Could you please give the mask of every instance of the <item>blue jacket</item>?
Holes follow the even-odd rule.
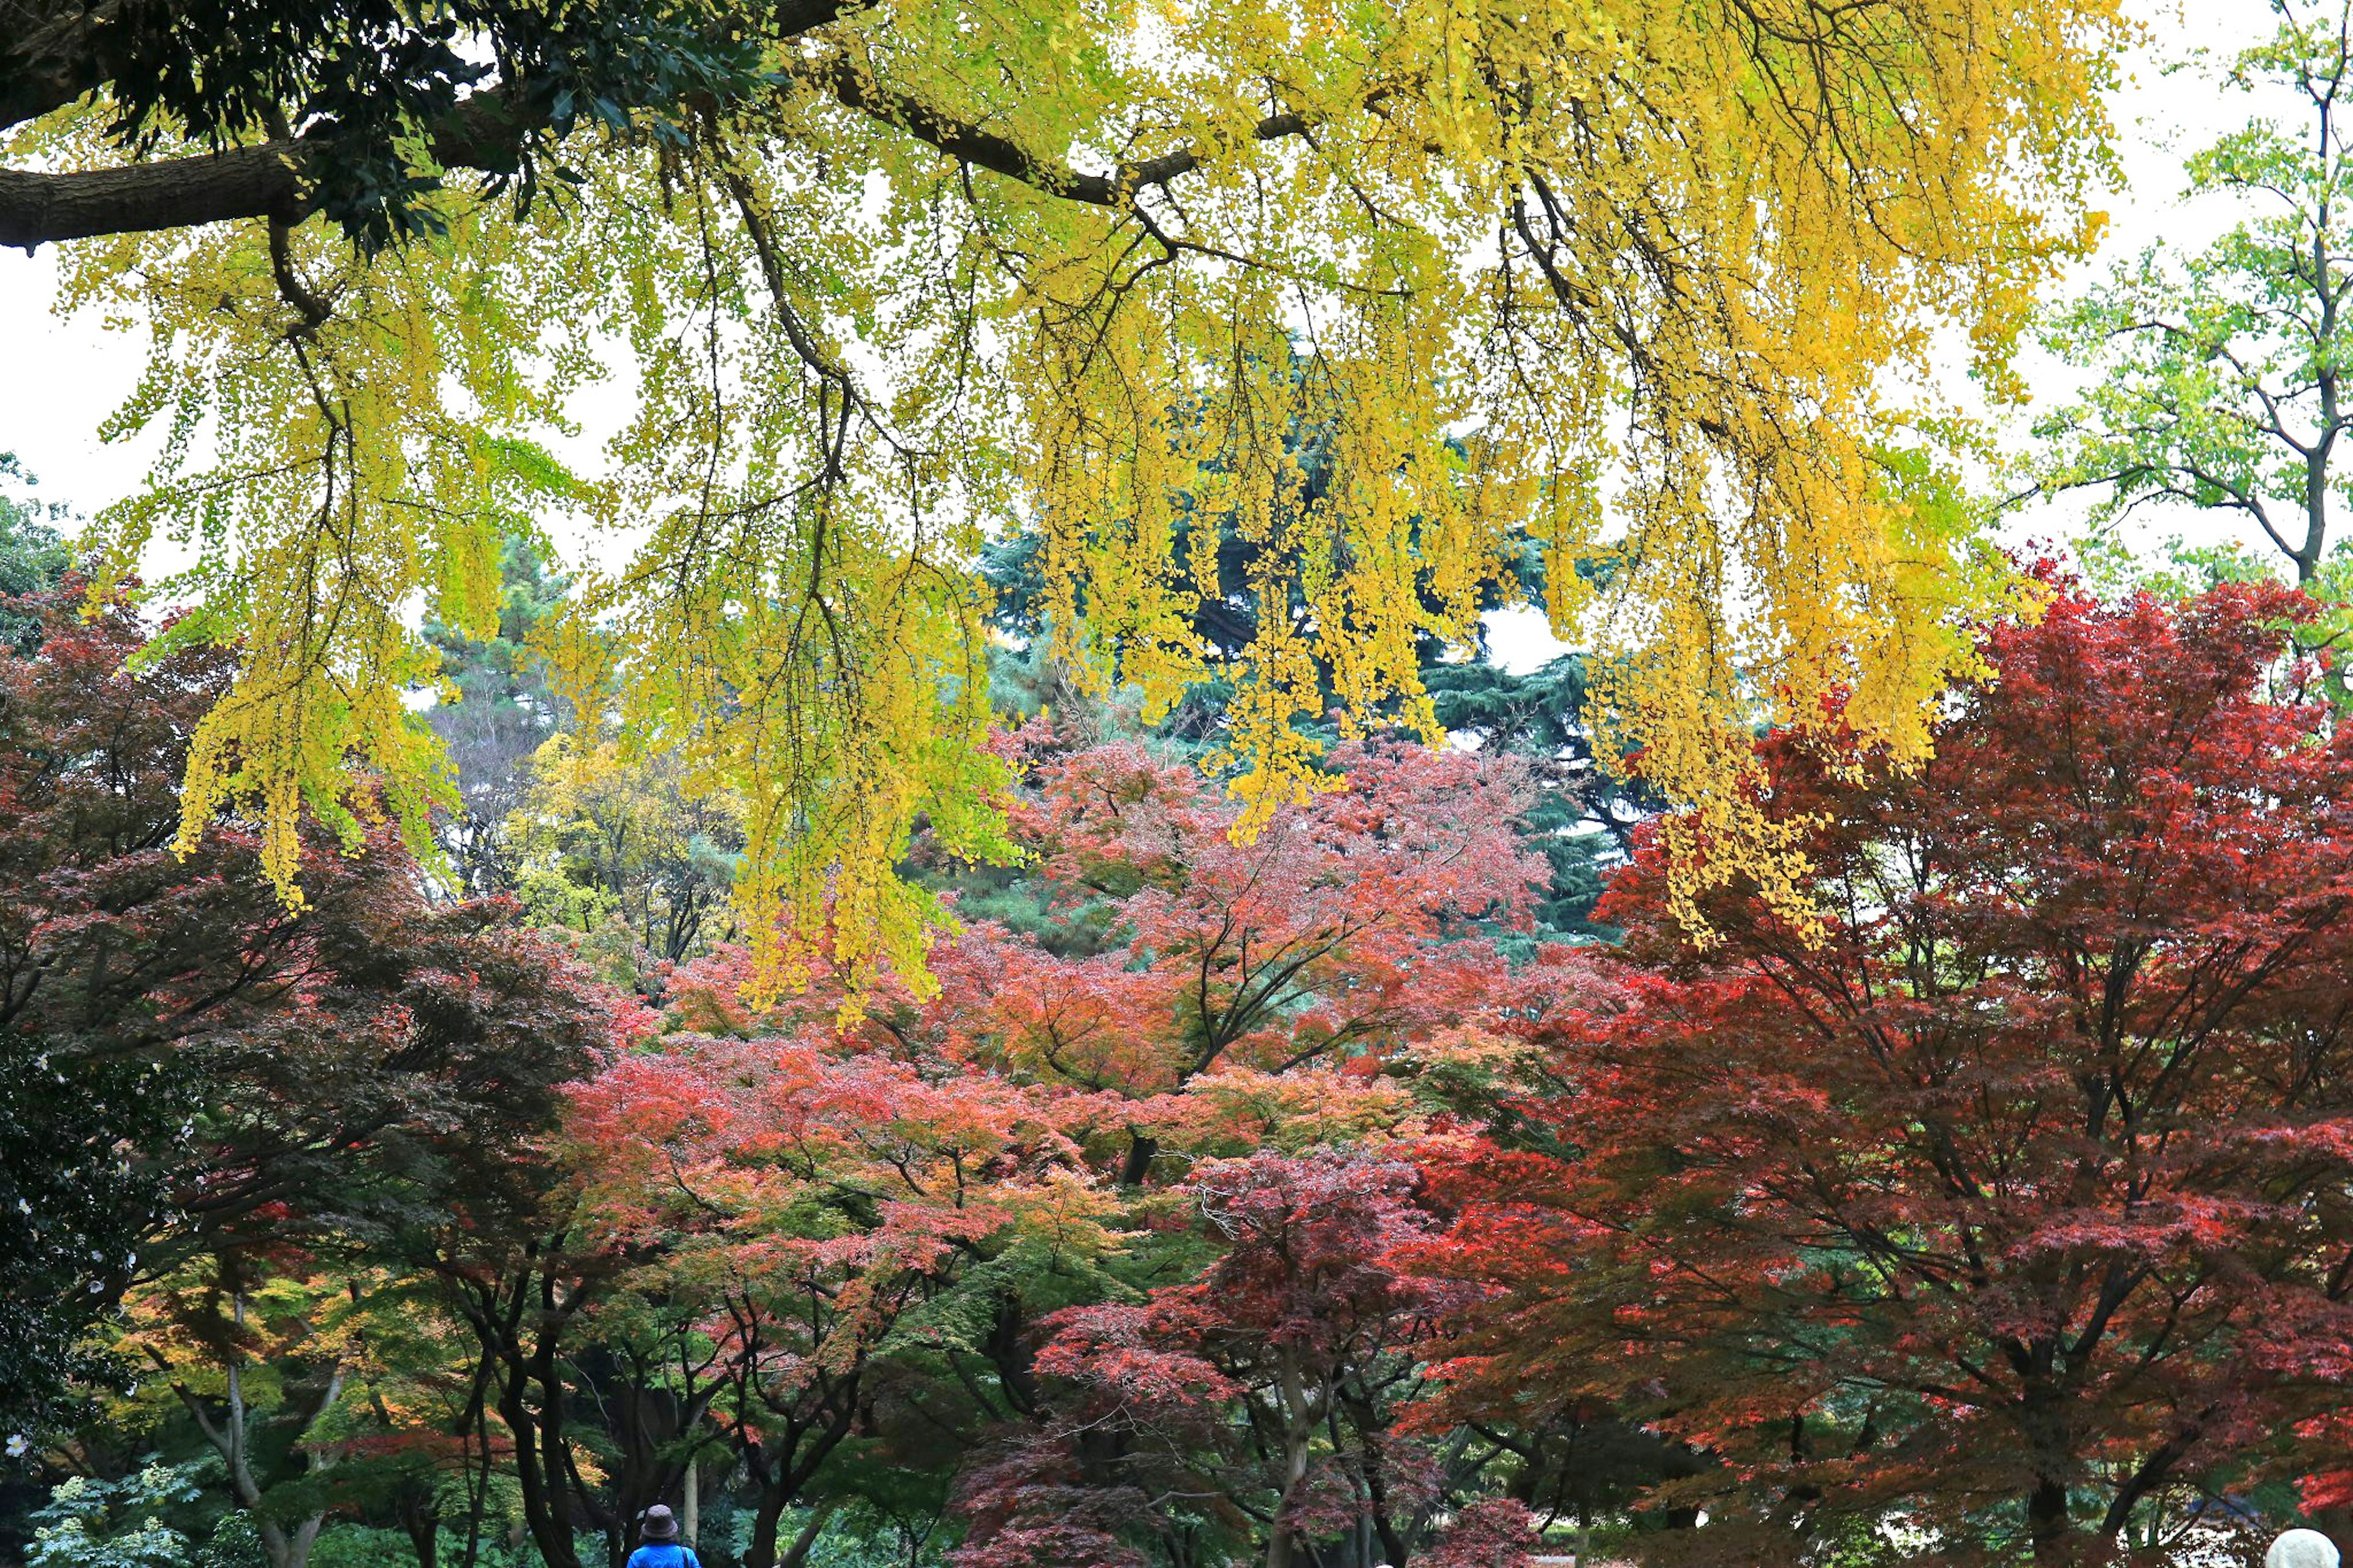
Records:
[[[694,1552],[681,1542],[666,1542],[643,1544],[628,1558],[627,1568],[702,1568]]]

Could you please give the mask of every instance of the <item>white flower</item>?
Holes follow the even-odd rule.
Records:
[[[21,1433],[14,1433],[6,1439],[5,1451],[8,1458],[19,1458],[28,1451],[30,1446],[26,1437]]]

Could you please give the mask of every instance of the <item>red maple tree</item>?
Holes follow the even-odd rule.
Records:
[[[256,1299],[326,1281],[346,1307],[383,1290],[387,1273],[407,1289],[446,1248],[475,1255],[537,1234],[542,1196],[557,1177],[544,1147],[567,1081],[590,1067],[632,1011],[551,944],[519,929],[505,903],[435,904],[397,837],[377,824],[356,845],[305,830],[302,909],[289,909],[265,877],[253,825],[225,816],[185,856],[174,849],[190,738],[233,674],[234,652],[197,644],[140,658],[153,629],[126,599],[87,606],[79,581],[0,604],[12,637],[0,645],[0,1253],[11,1260],[10,1289],[0,1293],[0,1406],[33,1431],[58,1418],[69,1378],[142,1378],[236,1459],[225,1478],[274,1558],[299,1556],[325,1510],[361,1496],[386,1499],[414,1533],[432,1540],[438,1482],[484,1431],[482,1383],[436,1408],[357,1405],[360,1331],[326,1333],[302,1310],[262,1323]],[[275,1406],[195,1392],[181,1377],[261,1363],[285,1399]],[[341,1435],[331,1478],[301,1436],[312,1419],[333,1412]]]
[[[1072,1309],[1058,1315],[1035,1366],[1056,1394],[1051,1419],[980,1480],[968,1507],[977,1524],[964,1568],[1006,1562],[1004,1542],[1088,1517],[1087,1563],[1128,1561],[1117,1525],[1176,1563],[1210,1561],[1240,1546],[1271,1568],[1323,1560],[1336,1541],[1345,1562],[1405,1561],[1430,1525],[1451,1478],[1430,1447],[1395,1430],[1399,1411],[1424,1391],[1421,1351],[1459,1294],[1452,1286],[1401,1271],[1397,1255],[1434,1230],[1435,1219],[1415,1203],[1416,1172],[1406,1163],[1328,1148],[1303,1157],[1269,1152],[1203,1165],[1185,1185],[1198,1228],[1218,1249],[1194,1279],[1154,1291],[1147,1300]]]
[[[1712,1510],[1702,1555],[1779,1554],[1897,1516],[1935,1535],[1951,1560],[2031,1549],[2037,1562],[2105,1560],[2123,1531],[2161,1534],[2270,1477],[2317,1477],[2342,1464],[2353,1280],[2353,736],[2313,700],[2283,628],[2312,607],[2285,590],[2234,584],[2190,604],[2104,606],[2060,584],[2045,617],[1986,634],[1991,677],[1960,691],[1925,767],[1904,773],[1825,733],[1766,743],[1767,798],[1803,836],[1821,931],[1797,930],[1741,889],[1706,902],[1707,942],[1676,925],[1655,849],[1620,879],[1602,913],[1630,933],[1610,961],[1615,994],[1566,1027],[1559,1066],[1572,1090],[1547,1111],[1573,1154],[1452,1154],[1445,1182],[1469,1202],[1440,1253],[1495,1293],[1462,1323],[1458,1398],[1491,1412],[1605,1396],[1720,1461],[1657,1499]]]

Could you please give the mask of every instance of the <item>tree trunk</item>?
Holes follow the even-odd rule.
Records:
[[[1367,1441],[1364,1447],[1366,1532],[1378,1542],[1378,1554],[1375,1555],[1373,1540],[1366,1542],[1364,1562],[1368,1564],[1384,1561],[1395,1568],[1404,1568],[1410,1552],[1407,1531],[1398,1528],[1380,1444]],[[1368,1400],[1355,1400],[1360,1429],[1368,1432],[1375,1429],[1376,1416]]]
[[[997,1373],[1006,1400],[1018,1415],[1035,1415],[1042,1406],[1043,1395],[1033,1372],[1034,1350],[1026,1331],[1023,1302],[1018,1293],[1008,1291],[997,1298],[988,1335],[981,1349]]]
[[[1291,1568],[1294,1559],[1294,1537],[1289,1520],[1289,1504],[1307,1472],[1313,1435],[1315,1424],[1306,1394],[1304,1378],[1295,1349],[1284,1348],[1280,1362],[1280,1393],[1285,1415],[1283,1482],[1270,1535],[1264,1568]]]
[[[787,1502],[788,1491],[781,1487],[763,1491],[755,1514],[752,1543],[745,1559],[745,1568],[802,1568],[829,1518],[834,1505],[824,1502],[813,1508],[810,1518],[788,1547],[778,1550],[781,1514]]]
[[[2068,1531],[2067,1488],[2063,1480],[2042,1477],[2029,1495],[2026,1507],[2030,1541],[2036,1563],[2054,1563],[2065,1561]]]
[[[527,1528],[547,1568],[581,1568],[572,1537],[573,1516],[563,1466],[565,1456],[563,1387],[553,1339],[543,1327],[541,1339],[526,1355],[518,1342],[502,1347],[509,1360],[502,1375],[498,1409],[514,1436],[514,1469]],[[531,1407],[530,1393],[537,1383],[543,1402],[536,1412]]]
[[[428,1484],[405,1491],[399,1505],[400,1522],[409,1540],[419,1568],[438,1568],[438,1534],[440,1522],[438,1508]]]
[[[1139,1132],[1131,1132],[1131,1142],[1118,1177],[1119,1185],[1132,1187],[1141,1184],[1157,1153],[1159,1146],[1157,1140]]]
[[[2318,1510],[2311,1522],[2336,1545],[2343,1561],[2353,1564],[2353,1507],[2337,1507]]]
[[[792,1545],[779,1560],[776,1568],[801,1568],[822,1532],[832,1510],[832,1504],[821,1504],[814,1509],[810,1519]]]
[[[756,1507],[751,1541],[745,1562],[745,1568],[775,1568],[777,1561],[777,1537],[780,1516],[785,1505],[785,1492],[779,1488],[763,1491]]]
[[[311,1516],[301,1522],[288,1538],[282,1563],[273,1563],[273,1568],[307,1568],[308,1558],[324,1522],[324,1513]]]
[[[202,1432],[225,1460],[232,1490],[241,1510],[250,1515],[270,1568],[306,1568],[309,1554],[324,1521],[324,1511],[315,1513],[291,1528],[263,1512],[264,1489],[252,1469],[248,1410],[244,1395],[241,1362],[232,1360],[226,1369],[226,1414],[217,1423],[206,1412],[204,1400],[176,1382],[173,1387]],[[312,1426],[337,1405],[344,1382],[344,1371],[339,1364],[332,1372],[318,1403],[303,1421],[294,1442],[297,1452]],[[304,1458],[305,1470],[314,1474],[330,1467],[332,1460],[311,1451]],[[232,1295],[233,1321],[241,1329],[247,1318],[241,1289]]]

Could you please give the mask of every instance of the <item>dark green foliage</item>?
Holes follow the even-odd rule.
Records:
[[[1424,678],[1442,726],[1451,734],[1474,740],[1482,749],[1535,756],[1587,756],[1580,716],[1587,690],[1583,657],[1567,654],[1525,676],[1510,673],[1482,658],[1474,661],[1436,664],[1425,669]]]
[[[1611,937],[1615,928],[1595,924],[1590,916],[1600,897],[1608,869],[1602,854],[1615,847],[1591,827],[1588,813],[1575,792],[1556,788],[1541,793],[1533,807],[1519,819],[1522,829],[1546,857],[1552,873],[1546,890],[1535,913],[1540,935]]]
[[[58,585],[72,564],[71,552],[56,526],[67,511],[61,503],[38,503],[27,497],[11,495],[0,488],[0,599],[32,594]],[[24,610],[0,605],[0,643],[25,652],[37,626],[37,617]],[[0,452],[0,487],[14,485],[30,488],[37,483],[13,453]]]
[[[564,171],[554,148],[576,126],[637,131],[682,143],[685,100],[723,102],[765,85],[756,42],[725,26],[720,10],[684,0],[554,0],[551,5],[493,0],[336,0],[323,5],[288,0],[136,0],[114,8],[105,39],[115,134],[128,145],[152,147],[167,125],[219,148],[262,136],[301,138],[324,212],[365,249],[441,228],[422,198],[440,185],[418,132],[463,134],[468,161],[525,205]],[[447,131],[462,101],[477,114],[462,132]]]

